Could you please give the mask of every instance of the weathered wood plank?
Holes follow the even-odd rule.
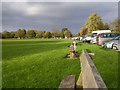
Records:
[[[82,71],[79,76],[78,80],[76,84],[76,88],[82,88],[83,87],[82,80]]]
[[[84,89],[87,88],[102,89],[106,90],[107,88],[102,78],[96,68],[91,58],[87,52],[86,50],[82,50],[82,53],[80,58],[81,66],[82,77],[83,87]]]
[[[58,90],[64,90],[68,89],[71,90],[75,90],[75,75],[66,75],[68,76],[63,76],[63,77]]]

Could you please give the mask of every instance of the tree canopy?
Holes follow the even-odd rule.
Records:
[[[0,33],[0,40],[2,37],[2,33]]]
[[[26,30],[24,29],[20,29],[15,33],[15,37],[24,38],[26,34]]]
[[[65,36],[68,37],[72,36],[71,32],[69,32],[71,31],[67,29],[69,28],[63,28],[61,32],[61,35],[63,39]]]
[[[71,32],[69,30],[65,30],[64,33],[64,34],[66,37],[70,37],[71,36]]]
[[[51,32],[47,31],[46,31],[43,36],[45,38],[50,38],[51,36]]]
[[[64,32],[69,29],[65,28],[63,28],[61,32],[61,35],[63,39],[65,37]]]
[[[58,29],[54,28],[56,29],[52,29],[52,35],[55,37],[53,38],[57,37],[60,37],[61,35],[61,34]]]
[[[27,30],[27,37],[30,38],[35,38],[36,34],[35,30]]]
[[[80,30],[80,36],[83,36],[88,34],[88,27],[87,29],[84,25]]]
[[[38,38],[42,38],[45,32],[46,31],[36,31],[36,37]]]
[[[116,19],[112,22],[110,22],[109,26],[110,24],[110,29],[112,29],[112,32],[120,33],[120,20]]]
[[[2,38],[10,38],[10,33],[7,31],[3,31],[2,34]]]
[[[14,38],[15,37],[15,33],[17,32],[12,32],[14,31],[10,32],[10,38]]]
[[[110,29],[109,24],[105,22],[104,24],[104,28],[105,30],[109,30]]]
[[[85,26],[89,29],[88,30],[89,35],[92,31],[99,30],[103,30],[104,29],[104,25],[102,20],[100,16],[97,15],[97,13],[92,13],[89,17],[86,23],[85,22]]]

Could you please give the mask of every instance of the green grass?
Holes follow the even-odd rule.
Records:
[[[58,88],[61,80],[64,75],[72,75],[72,74],[76,75],[76,82],[80,73],[80,62],[79,58],[77,59],[68,60],[64,57],[69,53],[69,47],[68,47],[72,41],[70,40],[44,39],[25,39],[23,40],[3,40],[2,49],[2,71],[3,76],[2,80],[3,88],[22,88],[20,87],[29,88]],[[116,88],[118,84],[118,52],[115,51],[110,49],[104,49],[99,46],[93,44],[85,43],[79,41],[77,49],[77,52],[81,53],[83,49],[87,49],[88,52],[94,52],[95,54],[93,61],[96,67],[103,79],[105,83],[108,88]]]
[[[65,40],[43,39],[32,39],[30,40],[3,40],[2,53],[2,60],[3,68],[2,66],[3,72],[3,88],[23,88],[21,87],[28,88],[58,88],[62,78],[65,75],[76,75],[76,82],[80,72],[80,62],[79,58],[77,59],[68,60],[64,57],[69,53],[69,47],[71,40]]]

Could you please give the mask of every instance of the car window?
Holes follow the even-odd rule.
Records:
[[[92,35],[96,37],[97,35],[97,33],[95,33]]]
[[[116,38],[118,36],[120,36],[120,34],[116,33],[118,34],[115,34]]]
[[[115,37],[115,34],[111,34],[110,37]]]
[[[101,38],[106,38],[107,36],[107,34],[103,34],[102,33]]]
[[[101,38],[103,38],[103,34],[102,33]]]
[[[93,37],[94,37],[98,34],[96,33],[94,33],[90,36]]]
[[[120,40],[120,36],[119,36],[114,39],[119,40]]]
[[[107,36],[108,38],[111,37],[111,34],[107,34],[106,38]]]

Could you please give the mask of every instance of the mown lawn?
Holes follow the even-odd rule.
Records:
[[[76,82],[80,73],[80,62],[79,58],[77,59],[68,60],[64,57],[69,53],[69,47],[68,47],[72,41],[73,40],[55,39],[25,39],[23,40],[3,40],[2,49],[2,71],[3,77],[2,75],[3,88],[18,88],[16,87],[23,88],[21,87],[28,88],[58,88],[59,85],[61,80],[64,75],[72,75],[72,74],[76,75]],[[87,49],[88,52],[94,52],[95,54],[93,61],[103,79],[105,83],[108,88],[116,88],[118,84],[118,52],[115,51],[110,49],[104,49],[99,46],[93,44],[85,43],[79,41],[78,46],[76,52],[82,53],[82,49]]]
[[[71,40],[67,40],[41,39],[29,39],[24,40],[3,40],[2,43],[2,75],[3,73],[2,80],[3,88],[26,88],[58,88],[61,80],[64,75],[76,75],[76,82],[80,73],[80,61],[78,57],[78,59],[68,60],[65,58],[66,56],[69,52],[69,46],[71,42]]]

